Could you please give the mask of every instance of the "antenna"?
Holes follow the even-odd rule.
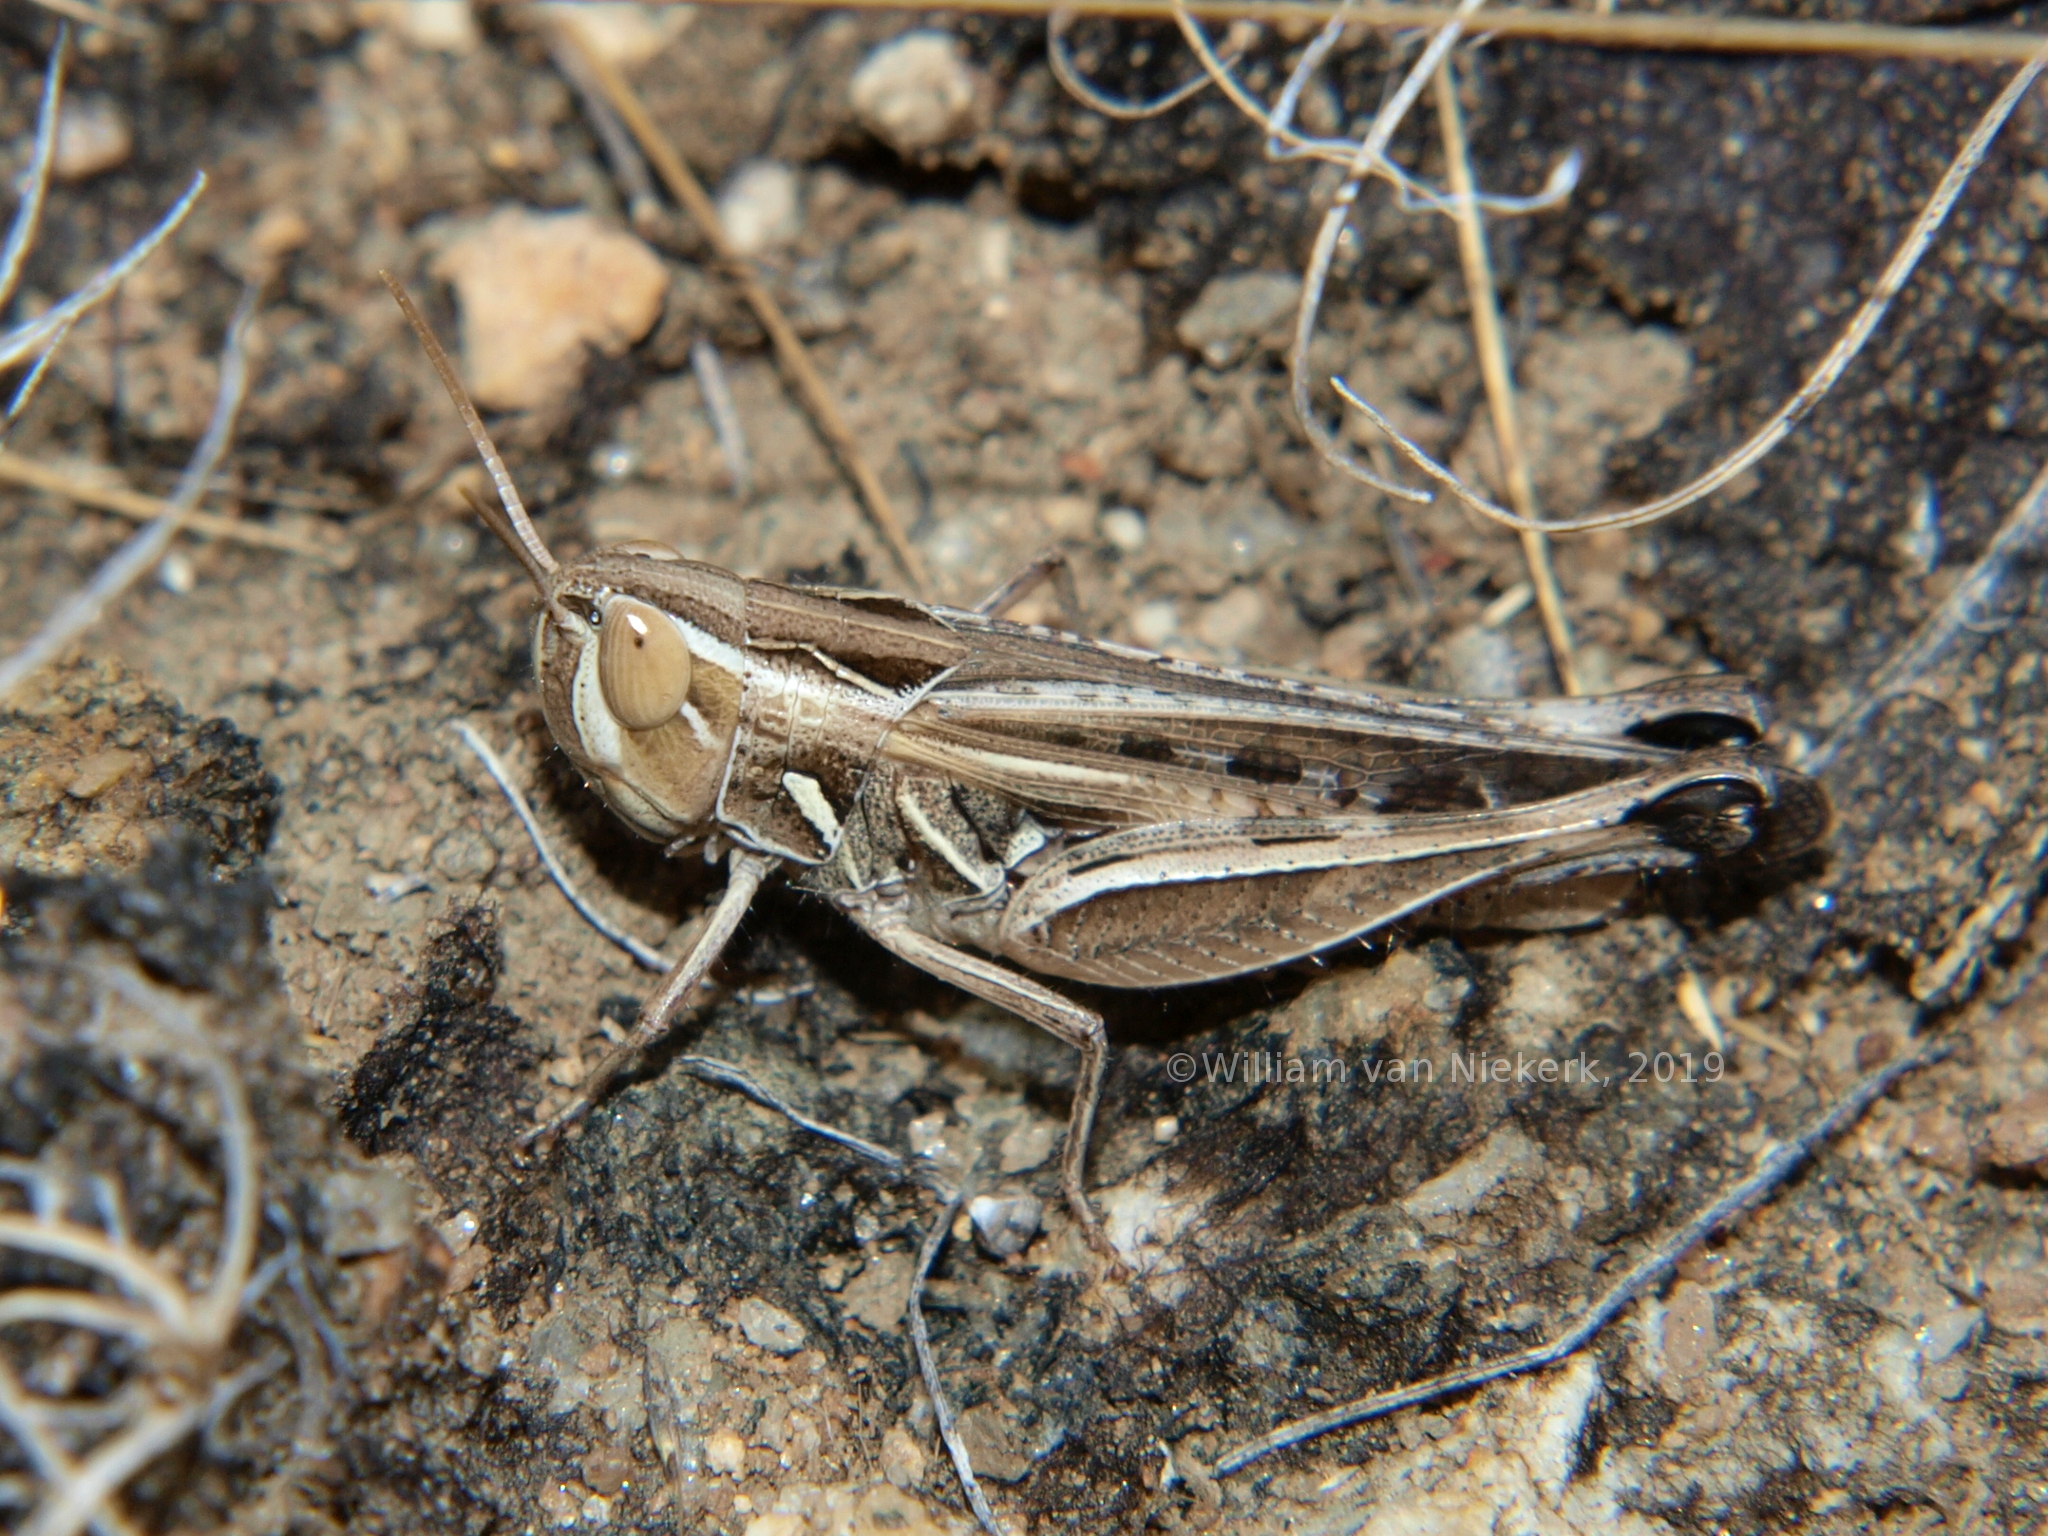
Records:
[[[537,533],[499,453],[448,356],[407,291],[389,271],[379,271],[381,277],[420,342],[454,404],[495,485],[503,512],[492,508],[470,492],[465,497],[479,517],[525,567],[536,588],[546,595],[548,591],[547,577],[557,569],[557,563]]]

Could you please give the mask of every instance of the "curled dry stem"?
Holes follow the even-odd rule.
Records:
[[[1403,501],[1428,502],[1433,492],[1393,480],[1352,453],[1314,409],[1309,354],[1336,253],[1364,183],[1374,176],[1391,182],[1404,203],[1449,214],[1460,222],[1469,272],[1476,276],[1471,232],[1479,211],[1528,212],[1558,204],[1574,187],[1580,165],[1575,153],[1559,161],[1542,193],[1522,199],[1490,197],[1473,189],[1464,155],[1453,155],[1453,184],[1447,196],[1426,188],[1386,154],[1393,135],[1485,0],[1463,0],[1452,10],[1414,8],[1413,19],[1438,28],[1359,140],[1321,139],[1300,133],[1291,122],[1307,80],[1336,46],[1347,24],[1392,26],[1396,9],[1355,0],[1311,12],[1326,24],[1298,60],[1278,101],[1270,108],[1239,80],[1197,17],[1198,0],[1170,0],[1172,14],[1208,81],[1263,130],[1272,159],[1306,158],[1343,166],[1344,174],[1318,229],[1305,269],[1290,361],[1293,406],[1307,438],[1325,460],[1358,482]],[[1569,636],[1535,536],[1641,526],[1672,515],[1726,488],[1784,440],[1830,391],[1860,352],[1912,274],[1995,139],[2048,60],[2048,46],[2029,38],[2027,60],[1969,135],[1848,326],[1794,394],[1739,447],[1683,486],[1636,506],[1544,519],[1518,485],[1508,433],[1497,431],[1514,507],[1500,505],[1470,487],[1406,436],[1340,376],[1330,381],[1334,390],[1388,440],[1413,468],[1473,511],[1524,536],[1549,636],[1568,690],[1572,682]],[[1513,12],[1489,15],[1490,32],[1522,36],[1527,15]],[[1498,427],[1501,399],[1483,341],[1480,350]],[[1839,38],[1827,49],[1803,48],[1788,32],[1779,44],[1805,51],[1864,51]],[[1075,93],[1101,110],[1100,92],[1084,84]],[[2010,57],[2012,38],[1999,47],[1970,57]],[[1456,110],[1449,100],[1440,106],[1446,119]],[[1483,302],[1475,288],[1475,316]]]
[[[1663,519],[1723,489],[1775,449],[1822,400],[1854,360],[1909,279],[2009,117],[2048,63],[2048,50],[2023,66],[1990,106],[1958,152],[1869,294],[1841,335],[1794,394],[1738,448],[1682,487],[1636,506],[1557,519],[1535,518],[1496,504],[1468,486],[1406,436],[1341,378],[1331,381],[1337,392],[1390,440],[1411,464],[1472,510],[1516,531],[1558,534],[1640,526]]]
[[[0,1214],[0,1246],[73,1264],[94,1277],[77,1286],[24,1287],[0,1293],[0,1327],[25,1323],[76,1330],[129,1342],[140,1352],[142,1374],[81,1416],[80,1405],[29,1391],[9,1364],[0,1363],[0,1426],[15,1440],[46,1492],[20,1530],[23,1536],[71,1536],[90,1527],[99,1536],[127,1536],[133,1528],[110,1503],[133,1476],[178,1442],[219,1417],[267,1372],[224,1373],[228,1347],[241,1318],[254,1264],[261,1213],[256,1129],[240,1071],[206,1026],[173,992],[110,960],[88,960],[78,967],[92,994],[93,1011],[84,1039],[97,1048],[156,1055],[196,1071],[210,1091],[221,1184],[221,1225],[207,1282],[195,1292],[182,1274],[182,1261],[139,1247],[121,1217],[119,1199],[111,1187],[100,1192],[97,1228],[67,1216],[58,1172],[32,1163],[5,1171],[29,1196],[29,1212]],[[71,1442],[88,1429],[100,1436],[82,1456],[74,1453]],[[107,1295],[93,1285],[106,1284],[124,1295]]]

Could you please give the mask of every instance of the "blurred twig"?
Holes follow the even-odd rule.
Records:
[[[935,1217],[920,1249],[906,1303],[915,1356],[932,1406],[939,1435],[954,1465],[960,1484],[978,1523],[989,1536],[1007,1536],[981,1491],[966,1445],[962,1439],[932,1351],[923,1309],[923,1294],[931,1270],[968,1193],[972,1170]]]
[[[102,482],[61,466],[40,462],[0,448],[0,481],[43,491],[79,504],[145,523],[163,515],[169,504],[161,498]],[[311,557],[340,569],[352,564],[356,553],[351,545],[327,545],[259,523],[195,511],[184,518],[181,530],[202,537],[219,539]]]

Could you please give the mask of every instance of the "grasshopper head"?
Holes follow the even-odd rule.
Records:
[[[743,590],[738,578],[715,567],[685,561],[663,545],[635,541],[599,551],[548,573],[532,647],[544,712],[555,740],[617,814],[642,835],[664,841],[693,838],[708,832],[736,737],[740,711]]]
[[[501,507],[471,497],[472,509],[523,565],[542,599],[532,645],[546,719],[556,741],[615,812],[638,832],[665,843],[708,834],[737,733],[741,692],[744,595],[739,579],[718,568],[684,560],[668,547],[639,540],[600,550],[565,566],[553,557],[531,522],[505,466],[447,355],[401,285],[387,272],[383,278],[443,382],[494,482]]]

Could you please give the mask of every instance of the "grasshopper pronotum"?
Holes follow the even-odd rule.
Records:
[[[1294,681],[1208,667],[1001,619],[988,609],[946,609],[883,595],[752,581],[642,541],[558,563],[542,543],[452,366],[403,292],[386,277],[446,384],[494,479],[503,508],[475,508],[526,569],[542,600],[532,647],[545,715],[554,739],[621,820],[671,849],[725,849],[729,882],[691,949],[642,1009],[633,1033],[537,1137],[577,1120],[698,987],[766,877],[782,866],[897,956],[1050,1032],[1082,1053],[1061,1169],[1066,1200],[1093,1246],[1106,1248],[1082,1177],[1108,1056],[1101,1016],[1005,964],[1097,986],[1152,989],[1228,977],[1300,959],[1419,913],[1467,925],[1561,927],[1597,920],[1627,900],[1643,874],[1732,857],[1768,861],[1810,846],[1827,823],[1819,788],[1758,752],[1761,705],[1741,679],[1697,676],[1599,698],[1480,702]]]

